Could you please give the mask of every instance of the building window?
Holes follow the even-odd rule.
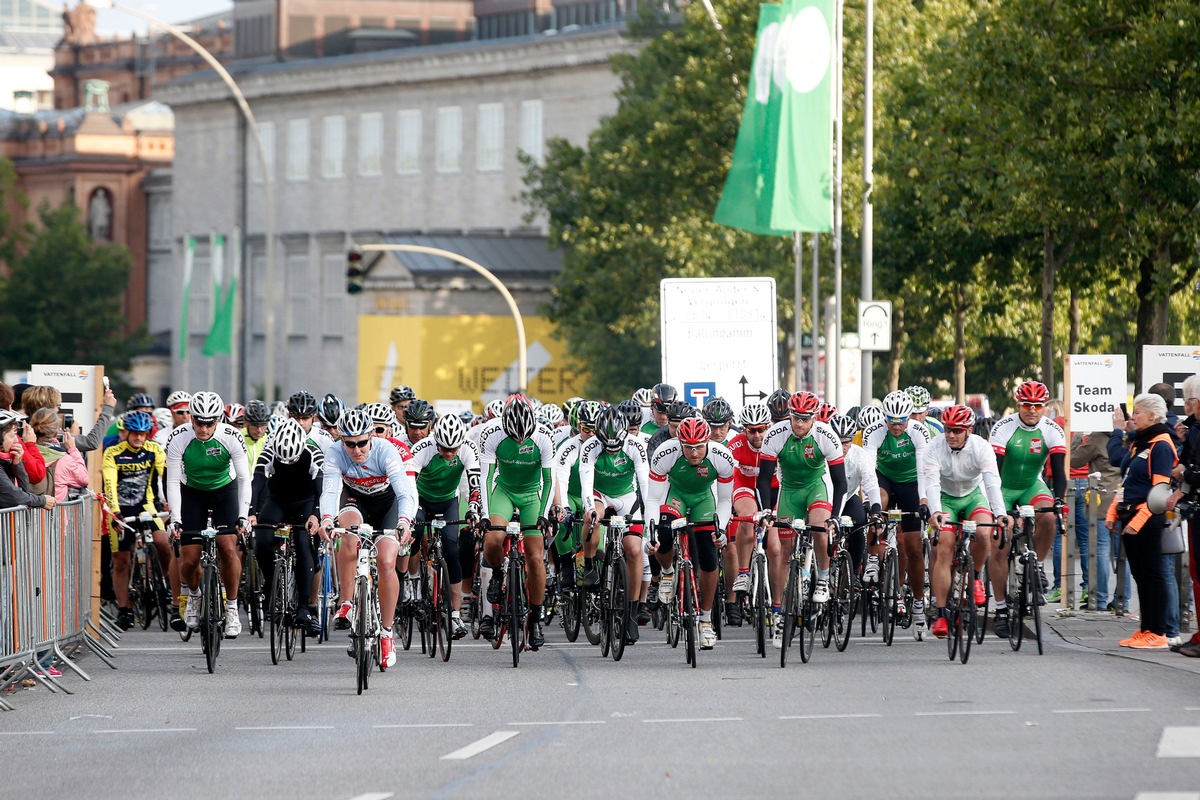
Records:
[[[455,173],[461,171],[462,135],[462,115],[460,107],[442,107],[437,110],[437,137],[436,168],[439,173]]]
[[[303,181],[309,178],[309,163],[311,154],[310,141],[310,122],[306,119],[288,121],[287,179],[293,181]]]
[[[274,178],[274,171],[275,127],[273,122],[262,122],[257,125],[263,148],[266,153],[266,174]],[[264,179],[264,171],[259,157],[260,153],[256,142],[251,132],[247,130],[247,145],[250,155],[250,162],[251,178],[254,183],[262,183]]]
[[[407,175],[420,174],[420,159],[422,128],[422,115],[420,109],[405,109],[397,112],[397,158],[396,169],[398,174]]]
[[[339,178],[344,177],[344,162],[346,143],[346,127],[345,116],[339,116],[324,117],[323,130],[322,155],[322,176],[326,178]]]
[[[346,257],[344,251],[333,254],[326,254],[323,259],[322,268],[323,295],[320,302],[323,319],[320,329],[324,337],[342,337],[345,333],[345,318],[347,314],[345,283]]]
[[[520,150],[532,158],[537,165],[544,165],[543,105],[542,100],[533,100],[521,102]]]
[[[382,174],[383,149],[383,123],[382,114],[378,112],[360,114],[359,123],[358,175],[363,176],[378,176]]]
[[[481,104],[478,109],[477,166],[478,171],[499,171],[503,169],[504,140],[504,104]]]
[[[287,254],[285,265],[287,272],[288,303],[287,312],[287,328],[289,336],[306,336],[313,325],[311,297],[313,289],[309,275],[309,259],[306,253]]]

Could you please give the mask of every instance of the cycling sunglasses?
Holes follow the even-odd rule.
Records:
[[[354,440],[342,439],[342,442],[347,448],[352,449],[364,448],[369,446],[370,440],[371,439]]]
[[[887,424],[894,425],[898,425],[907,423],[909,417],[899,417],[885,416],[885,420]]]
[[[768,430],[769,426],[765,425],[757,425],[753,426],[743,426],[743,432],[748,433],[756,433],[754,434],[764,433]]]
[[[1035,411],[1042,411],[1045,407],[1045,403],[1020,403],[1019,407],[1024,410]]]

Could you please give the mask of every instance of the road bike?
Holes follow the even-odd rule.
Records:
[[[813,651],[819,609],[813,599],[816,566],[813,536],[815,532],[825,530],[824,526],[810,526],[806,524],[794,524],[786,520],[776,520],[775,525],[777,529],[794,531],[792,552],[789,560],[788,575],[784,589],[781,612],[784,619],[781,644],[780,667],[786,667],[788,652],[799,628],[800,661],[807,664]]]
[[[771,599],[769,577],[764,541],[766,534],[770,527],[771,511],[760,511],[751,516],[736,516],[731,518],[730,524],[741,523],[752,523],[754,532],[755,542],[749,565],[750,587],[744,599],[745,610],[744,615],[750,619],[755,636],[756,655],[765,658],[767,654],[767,644],[772,632],[769,620],[771,608]],[[743,602],[743,598],[739,597],[737,602]]]
[[[169,518],[169,512],[156,513],[143,511],[136,515],[124,517],[121,524],[134,531],[136,544],[132,556],[133,562],[130,580],[130,601],[135,613],[135,618],[143,630],[148,629],[152,621],[157,617],[161,630],[166,631],[169,625],[172,596],[154,541],[154,533],[160,530],[156,520]]]
[[[605,528],[604,554],[599,591],[599,603],[601,620],[601,656],[606,657],[611,653],[614,662],[621,660],[626,644],[626,631],[630,612],[630,595],[624,550],[624,538],[630,534],[630,526],[637,524],[643,524],[643,520],[621,515],[612,515],[600,520],[598,524]]]
[[[272,533],[275,543],[273,578],[268,607],[268,621],[270,633],[270,649],[272,664],[278,665],[281,656],[293,661],[296,643],[295,615],[298,609],[298,600],[295,576],[296,566],[296,555],[292,538],[293,526],[286,524],[273,525]]]
[[[351,654],[354,658],[356,669],[356,691],[360,696],[369,686],[369,678],[373,667],[378,665],[381,672],[386,671],[386,665],[381,658],[381,641],[382,628],[378,592],[377,543],[380,538],[399,535],[395,529],[374,530],[370,525],[360,524],[343,528],[335,528],[334,533],[340,536],[349,534],[358,536],[352,616],[351,621]]]
[[[503,557],[500,575],[493,574],[492,580],[503,580],[501,608],[498,617],[494,617],[495,633],[492,643],[493,649],[500,649],[506,632],[509,637],[514,668],[519,666],[520,654],[528,645],[528,602],[525,575],[526,561],[524,543],[524,532],[542,530],[537,525],[523,526],[517,521],[510,521],[505,527],[489,526],[490,530],[504,530]]]
[[[1059,513],[1054,507],[1037,509],[1029,505],[1022,505],[1011,514],[1017,519],[1008,552],[1008,579],[1006,589],[1006,597],[1011,616],[1009,642],[1013,651],[1019,651],[1026,634],[1024,620],[1032,617],[1032,629],[1039,655],[1043,654],[1043,642],[1041,620],[1041,607],[1045,602],[1038,558],[1032,546],[1036,513]]]

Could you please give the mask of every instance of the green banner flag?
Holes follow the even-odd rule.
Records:
[[[224,280],[223,271],[225,240],[221,234],[215,234],[212,238],[212,249],[211,258],[213,281],[213,321],[202,350],[203,355],[211,357],[219,354],[230,355],[232,351],[235,297],[237,276],[231,273],[227,287]]]
[[[761,5],[756,44],[746,103],[734,150],[732,165],[713,221],[763,235],[784,235],[795,231],[828,232],[833,228],[832,155],[832,123],[837,46],[834,40],[835,0],[790,0],[782,5]]]
[[[195,248],[195,238],[188,236],[185,241],[184,268],[183,282],[181,296],[181,310],[179,328],[179,356],[181,361],[186,359],[188,351],[189,337],[188,325],[189,321],[190,287],[194,262]]]

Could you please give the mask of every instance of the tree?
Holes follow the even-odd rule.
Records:
[[[102,364],[109,371],[128,369],[130,357],[144,344],[144,333],[124,334],[125,320],[121,303],[133,262],[125,246],[91,242],[76,206],[70,202],[53,209],[46,203],[37,210],[41,226],[32,233],[23,254],[10,261],[9,275],[0,292],[0,328],[6,332],[0,343],[0,363],[9,368],[23,369],[34,363]]]

